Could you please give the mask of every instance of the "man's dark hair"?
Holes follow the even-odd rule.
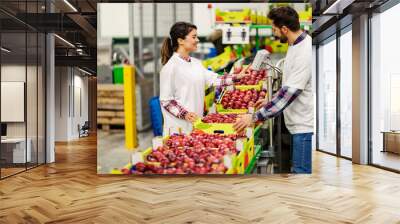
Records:
[[[293,8],[286,6],[284,7],[273,8],[269,13],[268,16],[269,19],[273,20],[273,24],[281,29],[284,25],[292,31],[298,31],[300,28],[299,18],[298,14]]]

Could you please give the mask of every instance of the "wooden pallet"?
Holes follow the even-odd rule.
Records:
[[[124,118],[118,117],[98,117],[97,120],[98,125],[100,126],[102,130],[107,131],[111,129],[123,129],[125,125],[125,121]]]
[[[124,118],[124,111],[120,111],[106,110],[100,110],[99,112],[98,110],[97,116],[102,118],[105,117],[109,117]]]
[[[101,129],[103,131],[120,130],[124,130],[125,128],[125,126],[123,125],[107,124],[98,124],[98,129]]]
[[[124,109],[124,105],[114,105],[104,104],[100,104],[99,106],[99,103],[97,107],[98,111],[105,110],[112,110],[123,111]]]
[[[123,85],[106,84],[98,85],[98,95],[97,104],[98,102],[97,121],[99,126],[103,130],[108,130],[116,128],[123,128],[125,123],[124,118],[124,104]]]
[[[124,103],[124,99],[122,98],[103,97],[98,97],[97,102],[100,105],[123,105]]]

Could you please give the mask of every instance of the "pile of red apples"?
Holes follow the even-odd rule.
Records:
[[[211,113],[213,114],[209,114],[202,119],[202,122],[207,123],[235,123],[236,120],[238,116],[236,115],[238,114],[219,114]]]
[[[265,69],[257,71],[251,69],[247,70],[245,74],[248,74],[239,80],[241,81],[236,82],[235,85],[255,85],[259,84],[260,81],[265,79],[267,75],[266,71]],[[240,67],[235,67],[234,70],[234,74],[239,74],[242,70],[244,68]]]
[[[237,89],[234,90],[225,92],[221,101],[221,103],[224,109],[248,109],[249,107],[253,107],[258,100],[263,99],[264,99],[266,95],[266,90],[258,91],[254,89],[242,91]]]
[[[234,134],[230,135],[214,134],[207,134],[197,130],[189,135],[173,135],[166,141],[164,145],[153,150],[146,158],[146,163],[139,162],[134,166],[135,168],[131,173],[138,174],[223,174],[227,171],[227,167],[225,167],[223,159],[226,154],[237,152],[235,142],[238,136]]]

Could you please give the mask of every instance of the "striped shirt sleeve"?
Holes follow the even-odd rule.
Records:
[[[174,116],[181,119],[185,119],[185,117],[188,112],[185,108],[180,105],[179,104],[176,100],[161,100],[160,103],[163,108]]]
[[[278,92],[278,93],[274,95],[271,101],[269,102],[254,114],[253,119],[254,122],[259,121],[263,121],[276,116],[278,115],[288,106],[301,94],[302,90],[296,88],[285,86],[283,86]]]

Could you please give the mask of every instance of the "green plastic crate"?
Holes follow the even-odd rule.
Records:
[[[113,69],[113,83],[116,84],[123,84],[124,82],[123,77],[124,71],[123,66],[115,66]]]

